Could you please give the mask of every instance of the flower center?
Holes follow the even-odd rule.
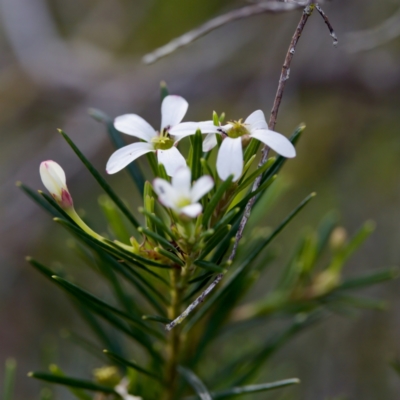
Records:
[[[186,197],[179,197],[181,198],[177,199],[176,204],[177,207],[182,208],[191,204],[191,199],[190,199]]]
[[[158,136],[152,138],[151,140],[154,145],[155,150],[167,150],[173,147],[174,143],[174,141],[169,137],[168,133],[164,131]]]
[[[247,135],[250,133],[246,127],[246,125],[242,122],[241,118],[239,121],[233,121],[229,123],[232,124],[232,128],[227,131],[227,135],[232,138],[237,138],[242,136]]]

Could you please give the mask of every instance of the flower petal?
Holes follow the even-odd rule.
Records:
[[[203,142],[202,147],[203,152],[208,152],[212,150],[217,144],[217,140],[216,135],[215,133],[209,133],[206,137]]]
[[[176,201],[178,197],[176,192],[170,183],[165,180],[160,178],[156,178],[153,182],[153,188],[155,192],[158,196],[159,201],[165,206],[169,208],[176,209]]]
[[[186,100],[179,96],[174,95],[170,95],[165,97],[162,103],[161,110],[162,121],[161,122],[161,130],[168,127],[172,127],[180,123],[186,113],[188,108],[188,104]]]
[[[193,218],[199,215],[202,211],[202,206],[200,203],[196,203],[183,207],[180,211],[180,212],[192,218]]]
[[[170,129],[169,133],[174,136],[176,140],[180,140],[185,137],[195,134],[198,129],[203,133],[217,133],[219,127],[214,125],[213,121],[202,121],[200,122],[187,122],[181,123],[175,126]]]
[[[130,163],[142,155],[155,150],[152,144],[148,143],[138,142],[140,143],[134,143],[123,147],[114,152],[111,156],[107,163],[106,170],[108,174],[113,174],[121,170]]]
[[[146,142],[150,142],[152,138],[156,136],[157,132],[153,128],[153,127],[142,118],[135,114],[127,114],[116,117],[114,121],[114,127],[119,131],[146,141]]]
[[[259,140],[265,144],[277,153],[287,158],[292,158],[296,156],[296,151],[292,143],[284,136],[276,132],[269,130],[255,130],[257,131],[251,132],[250,137],[255,138]]]
[[[226,180],[230,175],[234,175],[233,182],[239,179],[242,173],[243,167],[243,154],[241,138],[234,138],[226,137],[223,141],[219,150],[217,158],[217,171],[219,176],[222,180]]]
[[[203,176],[197,180],[194,184],[191,190],[190,197],[191,197],[191,201],[194,203],[198,201],[207,193],[213,188],[214,184],[214,182],[211,176]]]
[[[163,164],[165,168],[168,175],[173,176],[179,168],[187,167],[186,161],[177,148],[173,146],[173,147],[167,150],[157,150],[158,162],[159,164]]]
[[[175,173],[172,178],[172,185],[174,189],[179,195],[180,196],[186,197],[190,197],[191,183],[191,172],[190,168],[186,167],[182,167],[184,168],[179,168]]]
[[[267,129],[268,131],[268,125],[265,118],[263,111],[259,110],[258,110],[249,115],[246,119],[244,123],[248,125],[249,131],[255,130],[258,129]]]

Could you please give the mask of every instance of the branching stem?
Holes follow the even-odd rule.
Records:
[[[274,102],[269,122],[269,127],[272,131],[275,127],[281,102],[286,83],[289,78],[291,62],[295,53],[296,47],[306,24],[316,5],[311,4],[305,7],[295,32],[290,43],[282,69],[277,91]],[[165,327],[167,331],[171,331],[175,327],[181,323],[199,304],[203,302],[206,296],[213,291],[225,274],[219,273],[210,285],[187,307],[185,311]],[[228,260],[232,261],[236,254],[240,239],[242,238],[244,230],[250,216],[256,197],[252,197],[247,204],[235,238],[234,246]],[[269,147],[265,145],[262,150],[262,157],[258,167],[261,167],[267,161],[269,152]],[[262,175],[260,175],[253,184],[252,191],[257,190],[261,183]]]

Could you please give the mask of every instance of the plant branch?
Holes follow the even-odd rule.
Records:
[[[331,36],[333,40],[333,45],[336,47],[338,44],[338,39],[332,25],[329,20],[326,14],[325,13],[318,4],[315,4],[315,7],[323,19],[327,26],[329,30]]]
[[[289,78],[291,62],[295,53],[296,47],[301,36],[308,19],[315,7],[314,5],[308,5],[304,10],[295,32],[290,43],[282,69],[277,91],[269,122],[269,127],[272,131],[275,128],[277,117],[283,94],[286,83]],[[181,323],[199,304],[203,302],[205,298],[217,285],[222,279],[225,274],[219,273],[212,283],[188,306],[184,312],[165,327],[167,331],[171,330],[177,325]],[[235,238],[234,246],[228,260],[232,261],[236,254],[240,239],[242,238],[244,230],[250,216],[256,197],[252,197],[247,204]],[[262,157],[258,167],[260,167],[268,160],[269,147],[265,145],[262,150]],[[257,190],[261,183],[262,175],[259,175],[253,184],[252,191]]]
[[[239,9],[233,10],[227,13],[212,19],[208,21],[204,24],[190,31],[179,37],[174,39],[165,45],[145,55],[142,59],[144,63],[149,64],[153,63],[162,58],[172,53],[178,49],[187,45],[193,42],[199,38],[218,28],[234,21],[265,13],[276,13],[288,11],[303,7],[303,4],[295,3],[267,2],[257,4],[248,6]]]

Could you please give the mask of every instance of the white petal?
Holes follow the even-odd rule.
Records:
[[[234,175],[233,182],[239,179],[242,173],[243,167],[243,154],[241,138],[234,138],[226,137],[223,141],[219,150],[217,158],[217,171],[219,176],[222,180],[226,180],[230,175]]]
[[[165,180],[160,178],[156,178],[153,182],[153,188],[155,192],[158,196],[159,201],[165,206],[169,208],[176,209],[176,202],[178,198],[177,194],[175,190],[170,183]]]
[[[171,128],[172,129],[168,132],[172,135],[178,140],[182,139],[184,137],[195,134],[198,129],[204,134],[207,133],[217,133],[219,127],[214,125],[212,121],[202,121],[200,122],[187,122],[181,123]]]
[[[191,190],[191,201],[194,203],[201,199],[201,198],[213,188],[214,184],[214,183],[213,179],[209,176],[203,176],[197,180],[194,184]]]
[[[178,169],[182,168],[187,166],[185,158],[181,154],[177,148],[173,146],[173,147],[167,150],[157,150],[158,162],[159,164],[163,164],[165,168],[168,175],[173,176]]]
[[[244,123],[248,125],[249,132],[250,131],[258,129],[268,129],[268,125],[265,118],[263,111],[259,110],[258,110],[254,112],[248,117],[247,117]]]
[[[180,123],[186,113],[188,108],[188,104],[186,100],[179,96],[174,95],[170,95],[165,97],[162,103],[161,110],[162,121],[161,122],[161,130],[168,127],[172,127]]]
[[[202,205],[198,203],[196,203],[183,207],[180,211],[180,212],[192,218],[193,218],[199,215],[202,211]]]
[[[108,174],[113,174],[121,170],[130,163],[142,155],[155,150],[152,144],[148,143],[138,142],[140,143],[134,143],[123,147],[119,149],[113,153],[108,161],[106,166],[106,170]]]
[[[175,173],[172,178],[172,185],[175,191],[181,196],[185,197],[189,197],[190,196],[191,184],[191,172],[190,168],[186,167],[182,167],[184,168],[179,168]]]
[[[203,152],[207,152],[213,149],[217,144],[217,138],[215,133],[211,133],[207,135],[203,142],[202,147]]]
[[[66,178],[65,173],[61,166],[53,161],[49,160],[41,163],[39,172],[40,172],[41,179],[43,184],[50,193],[54,195],[61,196],[62,189],[67,190],[66,183]]]
[[[135,114],[127,114],[116,117],[114,121],[114,127],[119,131],[146,141],[146,142],[150,142],[153,137],[157,135],[157,133],[150,124],[146,122],[143,118]]]
[[[256,130],[250,134],[250,137],[255,138],[259,140],[265,144],[277,153],[287,158],[292,158],[296,156],[296,151],[292,143],[284,136],[276,132],[268,130]]]

